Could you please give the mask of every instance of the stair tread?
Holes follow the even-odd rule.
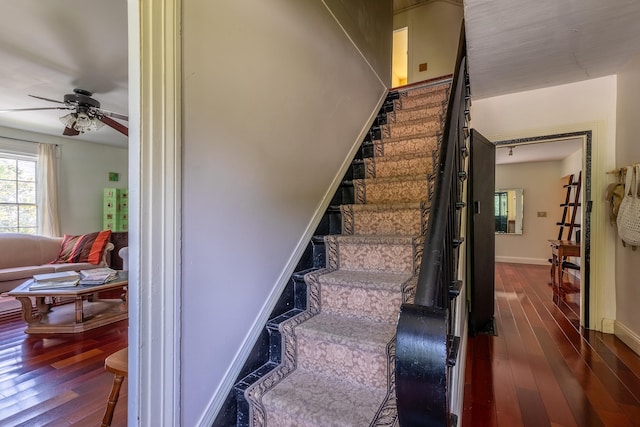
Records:
[[[418,134],[404,135],[391,137],[387,137],[373,140],[373,143],[376,144],[380,143],[383,144],[387,144],[407,142],[413,140],[422,142],[431,138],[439,138],[441,133],[440,130],[434,130],[432,131],[426,132]]]
[[[342,285],[346,284],[359,287],[373,289],[387,289],[397,287],[400,291],[400,286],[413,276],[407,273],[372,272],[366,271],[356,271],[339,269],[330,272],[319,277],[320,282],[335,285]]]
[[[426,174],[415,174],[417,175],[393,176],[389,177],[369,178],[365,178],[354,180],[354,182],[381,183],[391,183],[411,181],[428,181],[430,175]]]
[[[427,152],[416,152],[414,153],[403,153],[391,155],[376,156],[369,158],[367,158],[367,162],[373,162],[377,163],[384,162],[410,161],[412,160],[423,161],[432,161],[433,157],[433,153]]]
[[[351,209],[355,212],[379,212],[386,211],[409,210],[419,210],[423,208],[427,208],[426,204],[423,200],[422,202],[408,202],[386,203],[353,204],[343,205],[346,209],[347,207]]]
[[[338,243],[353,244],[383,244],[396,245],[400,244],[405,245],[412,245],[416,243],[416,240],[420,239],[420,236],[389,235],[332,235],[326,237],[335,239]]]
[[[435,121],[439,121],[439,114],[434,114],[429,116],[397,122],[390,122],[381,126],[397,127],[395,128],[417,125],[426,124],[430,124]],[[405,110],[399,110],[400,112]]]
[[[271,408],[294,414],[296,425],[305,426],[333,426],[340,427],[369,425],[376,413],[386,394],[386,390],[382,388],[365,387],[349,382],[337,377],[325,376],[308,370],[298,369],[289,375],[272,390],[263,397],[264,404]]]
[[[400,93],[401,98],[403,96],[411,97],[414,96],[422,96],[427,93],[431,94],[431,93],[443,91],[449,89],[451,85],[450,80],[445,82],[437,82],[429,84],[422,85],[418,85],[400,89],[396,90]]]
[[[439,136],[439,132],[435,131],[423,133],[418,134],[401,136],[389,138],[384,138],[384,140],[380,139],[376,139],[372,140],[372,144],[387,144],[397,142],[405,142],[413,140],[417,142],[423,142],[426,140],[436,138]]]
[[[430,105],[426,104],[427,105],[420,105],[412,107],[403,108],[399,110],[395,110],[396,113],[402,113],[400,112],[409,113],[416,112],[422,110],[434,110],[439,109],[443,110],[444,109],[442,105],[442,103],[434,103]],[[387,113],[385,114],[389,114],[391,113]]]

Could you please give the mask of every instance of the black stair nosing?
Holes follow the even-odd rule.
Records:
[[[312,267],[307,269],[294,272],[291,277],[295,280],[300,281],[300,280],[304,280],[304,276],[309,273],[315,271],[319,270],[320,269],[316,267]]]
[[[392,90],[394,91],[389,91],[386,97],[386,100],[390,100],[399,99],[401,95],[399,90]]]
[[[239,381],[234,385],[234,389],[238,392],[243,393],[248,387],[252,385],[263,376],[267,374],[277,367],[279,363],[268,361],[257,369],[246,376]]]
[[[317,243],[324,244],[324,235],[313,235],[311,239],[313,243]]]
[[[282,314],[269,320],[266,325],[268,330],[277,330],[279,324],[296,316],[304,312],[304,310],[297,308],[293,308]]]

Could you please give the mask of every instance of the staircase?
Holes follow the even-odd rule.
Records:
[[[370,134],[377,136],[370,142],[374,156],[364,159],[365,179],[353,179],[354,204],[340,205],[342,227],[341,234],[325,236],[326,268],[308,273],[304,276],[307,292],[306,309],[280,322],[277,327],[282,340],[280,364],[245,389],[244,395],[249,405],[248,425],[277,427],[294,426],[398,426],[395,398],[394,360],[397,320],[401,303],[412,301],[421,259],[429,211],[429,197],[433,183],[433,168],[450,81],[430,82],[391,94],[393,109],[385,112],[379,125]]]

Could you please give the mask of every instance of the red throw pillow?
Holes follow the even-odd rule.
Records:
[[[58,258],[54,263],[78,263],[87,262],[96,265],[100,263],[106,246],[110,238],[111,230],[106,230],[98,232],[75,236],[65,234],[63,240]]]

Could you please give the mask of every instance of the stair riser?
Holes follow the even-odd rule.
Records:
[[[441,104],[443,102],[447,100],[447,93],[443,91],[432,93],[423,96],[409,97],[403,97],[395,101],[394,100],[395,105],[394,110],[410,109],[437,104]]]
[[[374,152],[376,156],[384,155],[385,156],[396,156],[412,154],[416,154],[431,155],[438,145],[438,138],[435,134],[431,136],[415,139],[409,139],[394,141],[380,141],[376,142]]]
[[[338,258],[339,267],[346,270],[359,271],[402,273],[409,273],[413,274],[416,269],[414,257],[414,248],[410,245],[395,245],[373,244],[368,245],[343,243],[338,245],[337,260]]]
[[[373,180],[354,181],[354,186],[356,190],[356,203],[369,203],[373,204],[384,203],[400,203],[424,201],[428,199],[429,184],[426,178],[424,180],[378,183]]]
[[[431,121],[425,121],[421,122],[411,122],[396,124],[388,124],[383,126],[382,129],[383,140],[386,138],[397,138],[406,137],[418,134],[430,134],[439,131],[441,127],[439,122]]]
[[[331,341],[315,336],[308,336],[302,324],[297,330],[298,340],[298,355],[297,363],[299,368],[305,369],[315,372],[337,377],[354,383],[374,387],[386,387],[387,365],[386,347],[374,347],[365,345],[361,343],[352,343],[348,345]]]
[[[425,86],[420,88],[416,88],[402,94],[401,97],[407,98],[422,97],[428,95],[448,93],[449,88],[451,84],[437,84],[439,85]]]
[[[266,426],[285,426],[308,427],[317,427],[320,425],[314,420],[310,420],[302,418],[299,414],[292,413],[286,412],[281,411],[274,408],[269,408],[266,404],[267,414],[268,414],[267,419]]]
[[[402,302],[402,297],[401,290],[367,290],[357,287],[344,285],[322,284],[323,291],[321,297],[323,312],[333,314],[364,319],[369,319],[380,322],[396,322],[398,317],[399,309]]]
[[[354,212],[352,218],[343,217],[343,234],[368,235],[394,235],[415,236],[423,234],[425,227],[423,216],[420,209],[406,209],[404,210],[373,212]],[[351,224],[345,222],[350,220]]]
[[[423,175],[428,175],[432,173],[433,156],[424,156],[405,159],[395,159],[388,161],[384,158],[371,158],[365,160],[366,168],[366,178],[378,178]]]
[[[397,111],[393,113],[388,113],[388,117],[386,123],[394,123],[399,124],[404,122],[422,119],[432,121],[439,121],[440,116],[443,112],[443,106],[439,103],[435,103],[415,108],[417,109],[406,109]]]

